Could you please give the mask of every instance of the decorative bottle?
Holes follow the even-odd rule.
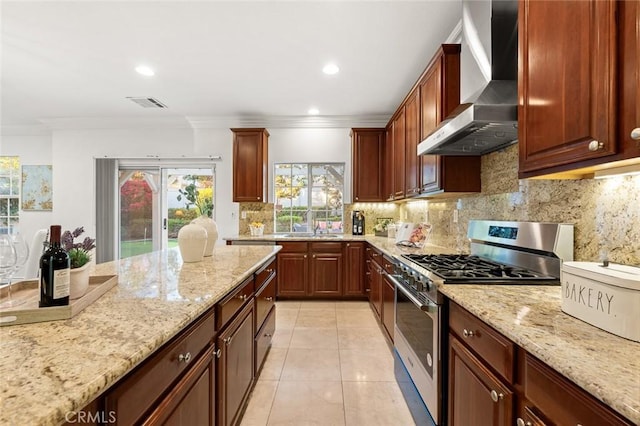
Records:
[[[61,225],[52,225],[50,228],[50,239],[48,248],[43,254],[40,259],[40,307],[69,305],[70,285],[70,260],[68,254],[61,246]]]

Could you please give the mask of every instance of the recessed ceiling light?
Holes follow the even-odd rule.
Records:
[[[317,115],[319,114],[319,110],[316,108],[311,108],[308,110],[308,114],[311,115]]]
[[[149,67],[147,66],[142,65],[135,68],[135,71],[142,75],[147,76],[153,76],[155,75],[155,71]]]
[[[324,66],[323,71],[325,74],[332,75],[337,74],[339,71],[339,67],[336,65],[332,63],[331,63]]]

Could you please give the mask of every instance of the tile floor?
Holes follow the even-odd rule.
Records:
[[[277,301],[276,330],[272,342],[272,346],[251,396],[241,426],[287,425],[355,426],[408,426],[414,424],[404,399],[394,378],[392,352],[367,302],[309,302]]]

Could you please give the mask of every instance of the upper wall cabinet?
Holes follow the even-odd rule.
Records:
[[[393,192],[394,184],[394,154],[393,131],[393,122],[390,120],[385,129],[385,151],[383,189],[385,196],[383,201],[394,201],[394,196]]]
[[[405,195],[407,198],[415,196],[420,193],[420,179],[419,158],[417,155],[417,146],[420,141],[419,126],[420,122],[419,113],[419,90],[415,89],[409,96],[405,104],[405,143],[406,147],[405,170]]]
[[[519,121],[520,178],[572,171],[575,177],[581,173],[574,170],[604,163],[638,156],[640,152],[637,142],[631,138],[631,131],[640,125],[638,121],[638,39],[638,2],[594,0],[575,2],[538,1],[521,0],[519,4]]]
[[[420,141],[424,139],[460,104],[460,44],[444,44],[435,54],[418,84],[420,103],[419,115],[420,119],[420,130],[419,135]],[[431,196],[451,194],[477,192],[481,191],[480,166],[480,157],[462,157],[427,155],[422,155],[419,162],[420,172],[420,190],[421,196]],[[417,146],[412,153],[416,155]]]
[[[233,202],[267,202],[268,151],[268,138],[269,134],[266,129],[261,128],[257,129],[231,129],[233,133]]]
[[[373,128],[363,129],[354,128],[351,132],[352,146],[352,168],[353,202],[380,202],[387,198],[383,191],[384,151],[384,143],[385,129],[382,128],[378,129]]]

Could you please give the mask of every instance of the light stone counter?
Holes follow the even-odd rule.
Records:
[[[444,285],[439,291],[503,334],[521,347],[636,424],[640,424],[640,344],[608,333],[561,312],[561,287],[552,286]]]
[[[262,265],[279,250],[279,246],[224,246],[215,248],[213,256],[201,262],[183,264],[177,248],[129,258],[96,266],[91,275],[117,274],[119,278],[118,286],[111,290],[77,316],[69,320],[0,327],[0,425],[50,425],[64,422],[66,413],[81,409],[208,309]]]

